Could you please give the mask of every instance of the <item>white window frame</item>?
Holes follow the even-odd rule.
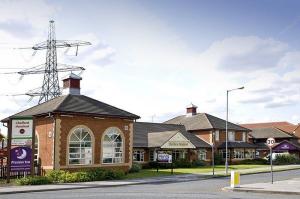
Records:
[[[83,127],[79,127],[72,129],[69,135],[68,140],[68,165],[89,165],[93,164],[93,134],[87,128]],[[73,133],[77,139],[78,140],[71,140]],[[73,160],[79,160],[79,163],[75,163],[71,162]],[[71,151],[74,149],[75,151],[77,148],[78,152],[75,152]],[[74,133],[78,132],[77,133],[79,132],[79,137]],[[86,140],[86,138],[88,139],[90,136],[90,140]],[[86,133],[84,136],[81,134]],[[74,145],[79,145],[80,146],[76,146]],[[90,145],[91,146],[86,146],[86,145]]]
[[[220,134],[219,130],[216,130],[215,133],[215,141],[219,141],[220,135]]]
[[[37,132],[35,134],[35,139],[34,154],[34,162],[38,164],[39,162],[39,136]]]
[[[246,138],[247,136],[246,132],[243,132],[243,133],[242,137],[243,135],[242,140],[244,142],[246,142]]]
[[[145,151],[142,149],[136,149],[138,150],[134,150],[133,153],[133,161],[136,162],[144,162],[144,157]],[[137,157],[139,157],[139,158],[137,161]]]
[[[233,158],[236,159],[245,159],[245,153],[244,149],[234,149],[234,153]]]
[[[235,132],[233,131],[229,131],[228,134],[228,141],[233,142],[235,141]]]
[[[207,159],[207,155],[206,157],[207,153],[207,150],[205,149],[199,149],[198,152],[198,160],[206,160]]]
[[[108,127],[110,128],[106,129],[102,137],[101,151],[102,151],[101,163],[104,164],[120,164],[124,163],[125,153],[125,148],[124,150],[125,142],[125,141],[123,133],[119,128],[115,127]],[[113,138],[112,139],[112,135],[107,135],[109,134],[118,134],[117,137]],[[106,143],[105,136],[106,136],[106,134],[110,140]],[[117,138],[121,138],[121,142],[116,142]],[[106,161],[111,158],[111,162]],[[103,147],[107,147],[106,149]]]

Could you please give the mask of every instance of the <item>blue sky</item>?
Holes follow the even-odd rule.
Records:
[[[54,18],[56,25],[56,34],[58,39],[79,39],[93,42],[92,46],[84,47],[79,50],[79,56],[74,57],[74,48],[67,52],[63,50],[58,51],[58,62],[84,66],[87,70],[83,74],[82,93],[137,114],[141,116],[143,121],[160,122],[185,113],[185,106],[192,102],[197,105],[199,112],[207,112],[220,117],[225,118],[226,90],[245,85],[245,89],[230,94],[230,119],[236,123],[276,121],[286,120],[295,123],[300,121],[299,109],[300,89],[300,26],[299,1],[279,0],[242,1],[232,0],[207,1],[197,0],[178,1],[172,0],[152,1],[49,1],[37,0],[35,1],[0,1],[0,67],[29,67],[43,63],[45,59],[45,52],[38,52],[33,58],[31,51],[12,50],[14,48],[29,45],[46,40],[48,21]],[[1,75],[0,103],[5,105],[0,107],[0,118],[5,117],[34,105],[38,99],[29,102],[26,96],[13,97],[4,95],[25,92],[41,85],[42,76],[26,76],[20,81],[18,75]],[[0,72],[7,72],[3,68]]]

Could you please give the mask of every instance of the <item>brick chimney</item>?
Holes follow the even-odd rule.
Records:
[[[186,115],[187,117],[196,115],[197,113],[197,106],[191,103],[191,104],[186,107]]]
[[[70,73],[69,75],[63,78],[63,95],[69,95],[67,94],[76,95],[80,95],[80,82],[82,79],[81,77],[73,73]]]

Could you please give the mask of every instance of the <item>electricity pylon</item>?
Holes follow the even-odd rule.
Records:
[[[51,99],[61,95],[61,90],[59,86],[58,72],[76,71],[80,70],[81,71],[86,70],[82,67],[78,67],[64,64],[57,64],[57,48],[63,48],[76,47],[76,57],[78,53],[78,46],[91,45],[91,43],[82,41],[74,40],[56,40],[55,31],[55,25],[53,19],[48,23],[50,23],[48,33],[48,40],[37,44],[30,48],[36,51],[41,50],[47,49],[46,56],[46,63],[39,66],[18,72],[18,74],[24,75],[35,74],[44,74],[44,77],[42,86],[40,89],[27,92],[26,94],[32,97],[36,96],[40,96],[38,104],[45,102]],[[59,69],[58,66],[62,66]]]

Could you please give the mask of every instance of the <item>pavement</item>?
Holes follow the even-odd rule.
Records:
[[[241,186],[237,188],[225,187],[222,189],[225,191],[244,192],[261,193],[280,194],[285,194],[300,195],[300,178],[294,178],[292,179],[280,181],[275,181],[272,185],[271,181],[270,183],[257,183],[241,185]]]
[[[95,181],[91,182],[71,183],[56,184],[42,185],[16,186],[6,186],[0,187],[0,194],[11,194],[20,193],[35,192],[52,191],[65,190],[78,189],[93,188],[110,187],[123,186],[143,184],[151,184],[170,183],[183,182],[201,180],[212,178],[212,176],[205,175],[199,174],[187,174],[185,175],[180,175],[166,176],[149,178],[139,179],[125,180]]]
[[[174,175],[157,177],[140,179],[123,180],[107,181],[82,182],[80,183],[69,183],[57,184],[43,185],[21,186],[0,186],[0,194],[6,194],[25,193],[32,192],[55,191],[63,190],[82,189],[91,188],[112,187],[136,185],[147,184],[156,184],[171,183],[186,182],[204,180],[219,177],[224,177],[224,172],[216,172],[216,176],[212,176],[212,173],[196,174],[192,174]],[[255,186],[249,185],[249,187],[245,185],[244,190],[242,187],[237,190],[235,189],[233,190],[228,187],[225,187],[224,190],[231,191],[243,191],[241,190],[248,191],[253,190],[253,192],[259,190],[259,184]],[[274,171],[287,170],[298,170],[300,167],[300,165],[287,165],[283,166],[278,166],[274,167]],[[266,171],[259,168],[255,169],[247,169],[241,170],[241,174],[261,173],[265,173]],[[261,184],[267,184],[265,183],[259,183]],[[299,187],[296,189],[300,190]],[[273,189],[276,190],[276,188]]]

